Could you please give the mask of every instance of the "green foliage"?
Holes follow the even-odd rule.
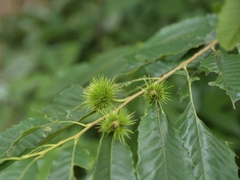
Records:
[[[217,30],[218,30],[218,35],[220,44],[226,49],[228,50],[232,50],[240,41],[240,23],[238,18],[240,15],[239,9],[240,7],[240,2],[237,0],[226,0],[226,1],[219,16],[219,22]]]
[[[37,179],[37,167],[36,160],[38,159],[32,158],[31,159],[27,159],[19,161],[13,164],[8,170],[9,171],[5,171],[0,174],[0,178],[3,179],[17,179],[21,180],[26,179]]]
[[[0,29],[0,37],[2,46],[6,52],[10,52],[13,47],[16,51],[5,55],[2,64],[3,70],[1,74],[3,78],[0,83],[0,101],[15,105],[9,106],[0,104],[1,120],[8,119],[6,124],[0,121],[2,127],[11,127],[0,134],[0,179],[29,180],[104,179],[102,180],[114,179],[118,180],[137,179],[151,180],[156,179],[194,179],[198,180],[221,179],[238,180],[238,159],[234,157],[240,154],[239,111],[233,110],[229,98],[230,97],[234,108],[239,109],[240,79],[240,59],[238,39],[239,31],[237,9],[238,2],[227,0],[218,16],[214,14],[206,15],[205,6],[213,10],[220,9],[216,1],[202,1],[198,13],[190,11],[194,4],[181,2],[176,0],[162,1],[161,7],[158,0],[146,2],[140,0],[130,1],[107,1],[102,4],[97,1],[58,0],[52,2],[50,8],[43,9],[46,14],[30,10],[18,18],[6,19]],[[186,10],[173,16],[174,12],[178,7]],[[159,25],[168,25],[160,29],[156,20],[163,17]],[[25,24],[35,27],[30,31]],[[229,35],[223,32],[229,29]],[[192,18],[185,18],[198,14]],[[203,71],[209,76],[204,76]]]
[[[119,180],[124,179],[136,179],[134,173],[134,169],[132,163],[131,151],[127,145],[120,142],[114,140],[113,136],[108,136],[106,137],[102,136],[99,146],[98,155],[96,162],[95,169],[93,175],[93,179],[95,180],[100,179],[104,179],[108,180],[113,179]]]
[[[180,52],[185,52],[192,48],[197,47],[209,41],[209,39],[205,39],[210,35],[210,41],[216,37],[211,37],[211,33],[215,27],[216,23],[216,16],[212,15],[205,17],[199,17],[191,19],[172,25],[166,27],[162,29],[151,38],[137,51],[132,54],[127,56],[126,58],[129,65],[127,69],[123,72],[130,72],[141,67],[143,67],[156,60],[162,60],[162,57],[182,53]],[[172,62],[171,67],[175,66],[174,62]]]
[[[234,161],[235,155],[230,149],[227,142],[221,140],[214,136],[211,132],[197,116],[192,96],[191,84],[192,82],[186,70],[186,76],[188,80],[190,96],[190,101],[187,107],[184,112],[180,115],[176,125],[180,133],[180,137],[184,142],[184,146],[187,150],[191,158],[191,162],[193,167],[194,178],[198,179],[238,179],[236,176],[238,167],[236,165]],[[229,165],[226,167],[221,167],[224,166],[221,162],[225,162]],[[219,173],[220,169],[226,169],[220,175]],[[214,154],[214,156],[211,155]]]
[[[89,169],[91,166],[91,157],[88,151],[87,151],[81,147],[77,141],[71,143],[71,145],[61,149],[57,158],[55,160],[54,158],[52,169],[51,167],[50,173],[48,177],[49,180],[54,179],[74,179],[74,166],[79,166],[85,169]]]
[[[234,109],[235,107],[234,103],[238,100],[240,99],[240,81],[239,83],[240,75],[239,69],[240,67],[240,56],[238,55],[225,54],[221,54],[206,59],[201,62],[201,66],[209,73],[210,72],[214,72],[218,74],[219,75],[216,81],[214,82],[210,82],[209,85],[216,86],[217,86],[226,91],[227,95],[229,95],[233,104]]]
[[[45,117],[41,117],[37,118],[31,118],[27,120],[23,121],[19,124],[9,129],[5,132],[1,134],[0,139],[1,137],[0,146],[0,153],[1,157],[11,152],[11,148],[15,142],[27,135],[35,131],[41,127],[49,123],[50,123],[54,122],[50,119]]]
[[[139,143],[138,150],[138,160],[137,171],[138,179],[193,179],[193,175],[189,157],[186,149],[184,149],[183,142],[179,137],[179,133],[172,124],[172,123],[164,112],[156,102],[156,105],[152,107],[147,109],[145,116],[141,118],[141,120],[138,131],[139,131],[138,142]]]

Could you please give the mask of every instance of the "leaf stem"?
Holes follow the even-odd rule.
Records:
[[[160,78],[156,77],[150,77],[146,78],[140,78],[125,82],[121,83],[120,83],[122,87],[126,87],[132,84],[132,83],[142,81],[150,80],[154,79],[152,80],[157,80]]]
[[[122,103],[126,101],[128,99],[126,98],[124,99],[113,99],[113,102],[120,103]]]
[[[85,125],[84,124],[84,129],[82,130],[78,133],[73,136],[70,137],[57,143],[58,144],[54,144],[48,148],[42,151],[31,154],[28,154],[21,157],[14,157],[3,159],[1,160],[20,160],[30,158],[36,156],[42,157],[48,152],[62,145],[71,140],[78,140],[81,135],[83,134],[92,127],[97,124],[104,119],[105,119],[108,114],[105,115],[92,122]],[[176,71],[187,67],[187,65],[193,61],[201,55],[213,47],[218,43],[218,40],[214,40],[214,41],[204,48],[185,61],[178,65],[178,66],[162,76],[163,77],[159,77],[157,81],[155,81],[155,84],[159,83],[163,81],[175,73]],[[125,101],[121,104],[114,110],[109,113],[111,113],[119,111],[119,110],[125,106],[130,102],[141,95],[145,92],[145,89],[142,89],[142,90],[125,99]],[[85,117],[86,117],[94,113],[93,111],[84,116]],[[83,117],[80,120],[79,118],[80,121]]]

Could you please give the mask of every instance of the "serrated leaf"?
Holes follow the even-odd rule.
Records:
[[[27,127],[22,126],[21,123],[15,127],[19,128],[18,130],[14,127],[0,136],[0,138],[4,138],[0,143],[0,153],[2,147],[2,151],[6,150],[6,154],[2,154],[2,158],[13,156],[17,156],[21,153],[27,148],[33,148],[47,142],[56,136],[60,133],[68,128],[74,124],[70,121],[78,121],[83,119],[92,113],[88,114],[85,109],[76,109],[83,101],[82,95],[83,88],[79,86],[71,86],[71,87],[61,92],[43,111],[53,116],[52,117],[43,119],[40,118],[36,120],[31,120],[30,122],[26,122]],[[24,132],[26,128],[30,128],[33,127],[35,128],[30,129]],[[8,166],[3,166],[2,168],[6,168]],[[24,133],[24,135],[18,134],[20,133]],[[12,141],[8,141],[11,137]]]
[[[239,72],[240,66],[240,55],[232,55],[222,54],[217,56],[208,58],[202,61],[201,63],[201,67],[209,72],[214,72],[219,74],[219,75],[216,81],[208,83],[213,86],[217,86],[226,91],[226,93],[230,98],[232,102],[234,109],[235,107],[235,102],[240,99],[240,80],[239,82],[240,76],[240,70]]]
[[[152,62],[165,56],[171,55],[183,52],[195,47],[198,47],[206,42],[208,34],[212,32],[215,28],[216,20],[216,16],[212,15],[205,17],[199,17],[186,20],[179,23],[168,26],[162,29],[155,35],[149,40],[148,40],[142,48],[131,55],[127,56],[126,59],[129,65],[124,71],[125,73],[133,71]]]
[[[239,8],[240,10],[240,1],[238,0],[226,0],[221,11],[219,15],[219,20],[217,28],[218,34],[218,38],[221,46],[225,48],[226,50],[230,50],[234,48],[240,41],[240,20],[239,22],[240,13]]]
[[[109,135],[106,137],[103,135],[99,145],[98,155],[95,170],[93,176],[93,180],[98,180],[102,179],[107,180],[124,180],[128,179],[135,180],[134,170],[132,162],[132,155],[130,150],[128,146],[125,144],[118,141],[114,141],[113,136]]]
[[[213,135],[210,131],[197,116],[195,109],[192,103],[190,102],[187,107],[183,114],[179,118],[177,124],[179,128],[181,138],[185,141],[185,148],[189,151],[192,161],[194,167],[193,171],[194,175],[197,180],[207,180],[211,179],[224,180],[234,180],[239,178],[237,176],[238,168],[235,163],[235,156],[229,147],[227,143],[219,139]]]
[[[70,121],[76,121],[81,120],[86,117],[86,113],[85,110],[80,110],[82,111],[77,111],[78,113],[78,117],[77,115],[75,119],[73,115],[71,120],[70,118],[68,122],[68,114],[64,115],[66,116],[59,117],[62,119],[53,120],[54,124],[44,125],[44,127],[42,127],[34,132],[20,139],[18,143],[14,144],[14,145],[12,148],[11,152],[9,152],[8,156],[17,156],[21,153],[27,148],[33,148],[35,147],[43,144],[46,143],[55,137],[59,134],[67,129],[73,125],[75,125]]]
[[[137,169],[136,169],[139,180],[154,180],[152,179],[164,180],[193,179],[192,169],[189,158],[187,152],[184,148],[183,143],[179,136],[179,132],[175,129],[164,112],[156,106],[157,107],[148,107],[145,116],[141,118],[141,121],[138,129],[139,133],[138,142],[138,160]]]
[[[50,171],[48,178],[50,180],[56,179],[61,180],[70,180],[74,179],[74,173],[73,169],[74,165],[76,165],[86,169],[89,169],[92,163],[92,161],[89,152],[86,150],[81,148],[78,143],[71,142],[73,143],[69,146],[63,148],[60,152],[59,156],[54,160],[53,165],[53,166]]]
[[[9,152],[8,156],[17,156],[23,152],[26,148],[33,148],[39,145],[44,141],[48,141],[54,137],[56,136],[55,133],[59,134],[65,127],[68,127],[73,124],[69,123],[62,123],[58,124],[58,122],[54,122],[56,123],[55,125],[51,125],[41,128],[34,132],[20,139],[12,148],[12,152]],[[53,134],[55,135],[50,137],[49,136]]]
[[[35,161],[35,159],[29,158],[31,159],[27,159],[15,162],[11,167],[4,171],[0,173],[0,179],[3,180],[37,180],[37,165]]]
[[[30,118],[21,122],[13,127],[4,132],[5,133],[0,134],[0,157],[4,156],[7,152],[13,145],[13,144],[21,138],[35,131],[44,125],[53,122],[51,119],[44,116],[42,117]]]
[[[180,132],[180,136],[184,142],[184,146],[188,151],[191,158],[191,161],[194,168],[193,171],[194,177],[198,180],[206,180],[210,179],[225,180],[233,180],[238,179],[238,168],[235,163],[235,154],[232,152],[227,143],[221,140],[214,136],[211,132],[197,116],[192,97],[191,83],[190,78],[186,69],[185,70],[186,76],[188,81],[190,98],[190,102],[184,112],[180,115],[176,124]]]

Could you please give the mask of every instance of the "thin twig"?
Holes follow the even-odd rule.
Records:
[[[6,160],[19,160],[28,158],[32,157],[37,156],[43,157],[46,153],[57,147],[58,147],[71,140],[77,139],[84,133],[92,127],[97,124],[104,119],[105,119],[108,114],[90,123],[88,123],[84,129],[75,135],[68,138],[57,143],[58,144],[53,145],[49,148],[42,151],[31,154],[25,155],[21,157],[14,157],[3,159]],[[159,83],[163,81],[175,73],[176,71],[181,69],[185,67],[201,55],[216,45],[218,42],[219,41],[215,40],[214,41],[204,48],[185,61],[183,62],[178,66],[167,73],[165,74],[156,81],[155,80],[155,84]],[[142,90],[131,96],[127,98],[125,102],[124,102],[111,112],[110,113],[119,111],[119,110],[125,106],[130,102],[144,93],[145,91],[143,88]]]

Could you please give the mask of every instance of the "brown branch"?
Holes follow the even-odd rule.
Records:
[[[48,152],[55,148],[60,146],[69,141],[72,140],[78,141],[79,137],[88,130],[92,127],[97,124],[105,118],[106,118],[107,115],[104,115],[104,116],[86,125],[86,127],[81,131],[75,135],[68,138],[59,142],[51,147],[47,149],[36,153],[30,154],[20,157],[13,157],[2,159],[3,160],[18,160],[25,159],[36,156],[42,157],[43,156]],[[161,82],[166,79],[172,75],[178,70],[183,69],[181,68],[186,68],[186,66],[197,58],[204,53],[216,45],[218,42],[219,41],[215,40],[207,46],[179,65],[178,66],[162,76],[155,82],[156,84]],[[116,112],[118,111],[130,102],[136,98],[144,93],[145,91],[143,88],[142,90],[131,96],[123,103],[120,105],[114,110],[111,112]]]

